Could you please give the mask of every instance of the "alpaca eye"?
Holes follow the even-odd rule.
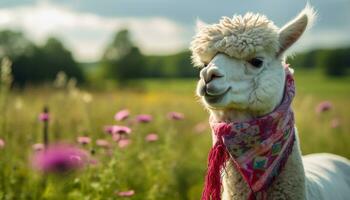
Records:
[[[263,62],[264,61],[260,58],[253,58],[247,62],[251,63],[250,64],[257,68],[260,68],[262,66]]]

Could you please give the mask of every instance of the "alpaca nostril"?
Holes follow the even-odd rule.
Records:
[[[223,77],[223,73],[222,75],[217,68],[212,68],[214,69],[209,69],[207,72],[207,76],[206,76],[207,78],[205,80],[206,83],[208,83],[214,79],[217,78]]]

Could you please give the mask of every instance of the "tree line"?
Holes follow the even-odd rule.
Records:
[[[0,59],[6,57],[10,59],[12,63],[12,73],[14,84],[15,84],[21,87],[28,83],[32,84],[36,84],[48,81],[54,80],[58,72],[63,71],[70,77],[75,77],[79,82],[84,81],[84,76],[83,71],[76,61],[74,59],[70,51],[64,47],[62,43],[57,39],[53,38],[49,38],[44,45],[40,46],[27,39],[22,33],[8,30],[0,31]]]
[[[310,69],[321,68],[327,76],[344,76],[349,75],[350,71],[350,47],[345,48],[329,49],[318,49],[314,50],[304,53],[300,53],[293,57],[288,58],[288,62],[294,67],[298,67]]]
[[[77,62],[72,55],[71,51],[65,47],[61,41],[56,38],[50,38],[42,45],[37,45],[28,39],[20,32],[4,30],[0,32],[0,59],[7,57],[12,61],[12,69],[14,84],[21,87],[27,84],[36,84],[54,80],[58,72],[63,71],[69,77],[74,77],[79,82],[83,82],[87,80],[85,66]],[[192,67],[189,51],[184,51],[173,55],[159,56],[155,55],[151,56],[144,55],[131,39],[129,31],[125,29],[116,33],[110,44],[106,46],[102,57],[99,62],[95,63],[100,72],[101,79],[110,79],[122,82],[126,82],[141,78],[173,78],[194,77],[198,77],[198,70]],[[350,62],[350,48],[343,48],[341,49],[321,49],[299,54],[293,58],[289,58],[288,61],[293,67],[314,68],[322,68],[327,75],[334,76],[341,76],[349,74]]]

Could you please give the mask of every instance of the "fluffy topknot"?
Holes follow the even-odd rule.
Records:
[[[192,52],[192,61],[196,67],[201,67],[209,62],[217,53],[224,53],[229,56],[241,59],[247,59],[254,56],[258,52],[265,51],[271,53],[275,53],[279,50],[278,28],[274,25],[272,21],[268,20],[266,16],[258,14],[248,13],[243,16],[239,15],[232,18],[224,17],[216,24],[208,25],[204,25],[200,27],[191,44],[190,49]]]

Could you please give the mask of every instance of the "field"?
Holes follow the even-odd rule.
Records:
[[[8,92],[3,87],[0,99],[1,112],[0,121],[0,137],[6,143],[0,149],[0,200],[25,199],[58,199],[96,200],[103,199],[136,199],[151,200],[155,199],[178,200],[196,200],[200,197],[206,165],[206,159],[211,143],[210,132],[207,125],[208,115],[194,96],[195,80],[141,80],[132,88],[120,90],[95,91],[76,88],[72,82],[55,87],[49,85]],[[331,152],[350,158],[350,78],[332,79],[324,77],[319,71],[296,70],[297,94],[294,105],[303,154],[318,152]],[[49,143],[61,141],[78,145],[75,139],[79,136],[89,136],[92,140],[90,144],[80,147],[89,152],[93,152],[92,158],[94,163],[75,173],[68,173],[56,175],[40,173],[32,167],[31,158],[34,152],[33,144],[43,142],[43,123],[37,119],[46,104],[50,111],[49,132]],[[110,135],[104,133],[103,126],[112,124],[127,125],[132,129],[130,146],[119,148]],[[129,109],[131,115],[127,121],[118,122],[114,120],[115,113],[122,109]],[[132,123],[137,114],[149,114],[154,118],[148,123]],[[332,104],[330,110],[320,113],[315,113],[315,107],[322,101],[328,101]],[[184,119],[180,120],[168,119],[167,114],[173,111],[184,113]],[[96,146],[97,139],[105,139],[112,145],[108,148]],[[148,133],[158,134],[158,140],[152,142],[144,139]],[[134,190],[135,194],[128,197],[121,197],[117,192]]]

